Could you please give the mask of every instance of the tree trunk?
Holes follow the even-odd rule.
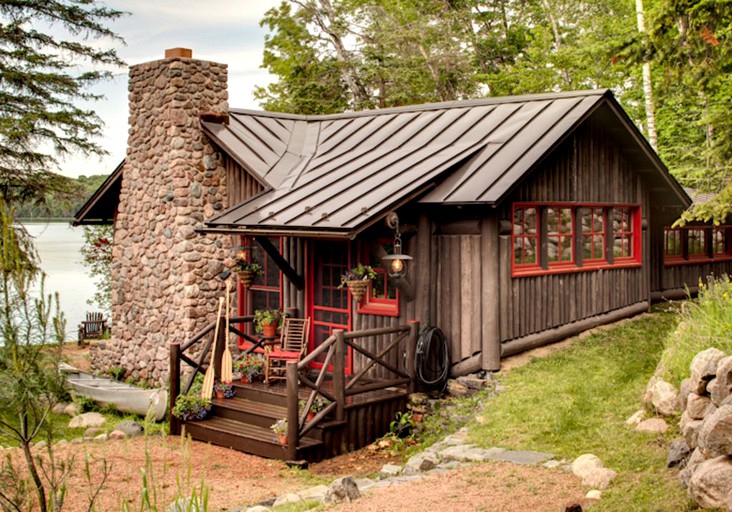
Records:
[[[656,125],[655,116],[655,108],[652,93],[651,65],[646,51],[644,51],[642,68],[643,82],[643,88],[645,103],[647,129],[649,141],[654,150],[658,151],[658,146]],[[643,36],[646,30],[644,16],[643,0],[636,0],[636,9],[638,29]]]
[[[27,435],[28,434],[27,417],[24,417],[21,421],[22,434],[23,438],[21,443],[23,452],[27,465],[35,486],[38,497],[40,512],[47,512],[46,499],[46,495],[44,486],[39,474],[32,455],[30,445],[30,440]]]

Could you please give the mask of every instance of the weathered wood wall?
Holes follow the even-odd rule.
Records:
[[[650,280],[647,230],[643,230],[642,268],[597,270],[527,277],[511,278],[511,237],[507,234],[500,236],[500,338],[504,342],[650,300]],[[499,211],[500,219],[511,221],[511,203],[518,201],[640,204],[643,220],[648,216],[649,195],[630,163],[603,127],[591,121],[586,123],[563,143],[503,204]]]
[[[261,192],[264,188],[262,184],[257,180],[244,168],[224,152],[222,152],[223,163],[227,173],[227,190],[229,206],[235,205]]]

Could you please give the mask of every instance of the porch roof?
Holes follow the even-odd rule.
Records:
[[[72,221],[72,226],[86,225],[112,224],[119,204],[119,197],[125,161],[123,160],[76,213]]]
[[[628,152],[639,170],[661,184],[663,192],[660,202],[686,208],[690,200],[617,103],[609,90],[592,90],[441,103],[323,116],[303,116],[231,109],[229,125],[202,121],[207,133],[218,145],[267,186],[263,192],[227,210],[207,222],[208,229],[260,234],[271,233],[353,237],[391,211],[414,199],[424,203],[447,204],[497,204],[547,155],[584,120],[603,106],[618,127],[615,131],[627,144]]]

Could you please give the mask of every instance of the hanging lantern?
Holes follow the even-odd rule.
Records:
[[[395,232],[394,245],[393,254],[381,258],[386,263],[385,268],[389,276],[396,279],[406,276],[408,269],[408,262],[414,259],[410,256],[402,253],[402,245],[399,227],[399,220],[396,213],[391,213],[387,218],[387,223]]]

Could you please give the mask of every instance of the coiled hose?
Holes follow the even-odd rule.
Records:
[[[451,364],[450,359],[450,351],[446,340],[442,331],[437,326],[429,326],[423,328],[420,332],[416,348],[415,361],[415,375],[417,382],[427,389],[437,389],[444,390],[449,376],[449,372]]]

